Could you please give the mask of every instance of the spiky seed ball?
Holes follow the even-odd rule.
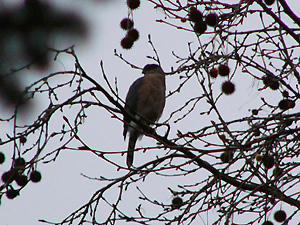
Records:
[[[2,182],[5,183],[10,183],[15,179],[17,172],[14,170],[10,170],[8,171],[3,173],[1,177]]]
[[[278,103],[278,106],[281,110],[285,110],[289,109],[289,100],[287,99],[283,99]]]
[[[181,18],[181,22],[184,23],[188,20],[185,18]]]
[[[130,29],[127,34],[127,38],[128,37],[134,41],[137,41],[139,37],[139,34],[138,30],[134,29]]]
[[[28,139],[24,136],[21,136],[20,138],[20,142],[23,144],[25,144],[27,140]]]
[[[279,89],[279,84],[278,80],[276,80],[272,79],[271,84],[270,82],[269,86],[272,90],[276,90]]]
[[[273,175],[276,179],[277,178],[283,174],[283,170],[279,167],[277,165],[273,171]]]
[[[291,100],[287,100],[290,102],[288,102],[289,108],[294,108],[295,106],[295,101]]]
[[[258,128],[253,131],[253,135],[257,137],[258,136],[260,136],[260,130]]]
[[[213,27],[217,25],[218,21],[218,17],[216,13],[211,13],[206,16],[206,21],[207,25]]]
[[[226,65],[223,64],[219,65],[218,69],[220,76],[228,76],[230,72],[230,68]]]
[[[264,76],[263,75],[262,80],[263,82],[266,87],[269,87],[272,81],[272,80],[271,76],[266,76],[268,75]]]
[[[133,46],[134,42],[132,39],[127,36],[125,37],[121,40],[121,44],[122,48],[127,49],[129,49]]]
[[[287,92],[286,90],[282,92],[282,96],[286,98],[290,97],[289,96],[288,90]]]
[[[15,158],[14,164],[14,168],[22,169],[26,167],[25,166],[26,162],[24,158],[20,157],[16,159]]]
[[[291,119],[286,119],[284,122],[285,125],[287,126],[291,126],[293,122],[293,120]]]
[[[120,23],[120,27],[124,30],[128,30],[132,28],[134,24],[134,23],[131,19],[127,18],[123,18]]]
[[[274,197],[270,197],[269,200],[270,203],[274,205],[276,203],[276,199]]]
[[[220,158],[223,163],[227,163],[231,161],[233,158],[233,152],[229,150],[225,152],[223,152],[220,157]]]
[[[139,7],[140,5],[140,0],[127,0],[127,6],[131,9],[133,10]]]
[[[261,224],[263,225],[272,225],[274,224],[270,221],[265,221],[265,222]]]
[[[207,31],[207,26],[206,22],[205,22],[201,20],[201,21],[196,22],[193,27],[193,28],[195,32],[196,33],[200,35],[204,33],[205,33],[206,29]]]
[[[245,150],[246,149],[250,149],[252,145],[250,142],[246,142],[244,145]]]
[[[258,115],[258,110],[257,109],[253,109],[252,111],[252,115]]]
[[[19,195],[19,192],[18,191],[13,189],[9,189],[8,191],[7,189],[6,196],[8,199],[13,199],[18,196],[16,195]]]
[[[197,23],[197,22],[201,22],[203,20],[203,16],[201,12],[194,7],[191,7],[189,11],[189,12],[188,16],[190,21]]]
[[[18,174],[15,179],[16,183],[20,186],[24,186],[28,183],[28,179],[26,175],[24,175]]]
[[[177,196],[178,197],[174,197],[172,201],[172,208],[174,209],[178,209],[183,205],[183,201],[182,198]]]
[[[0,152],[0,164],[4,163],[5,159],[5,154],[2,152]]]
[[[4,172],[1,177],[2,182],[4,183],[8,183],[9,180],[11,180],[11,175],[10,171],[6,171],[8,172]]]
[[[233,93],[234,93],[235,89],[235,85],[230,81],[225,81],[224,83],[223,81],[222,88],[222,92],[227,95],[229,95]]]
[[[35,170],[36,171],[32,171],[30,175],[30,180],[35,183],[40,182],[42,177],[41,178],[41,173],[40,172]]]
[[[269,169],[273,167],[275,163],[274,157],[270,155],[267,154],[263,156],[262,161],[263,164],[266,169]]]
[[[210,77],[215,78],[218,76],[218,69],[214,67],[209,71],[209,73]]]
[[[275,0],[264,0],[265,4],[269,6],[273,4],[274,4]]]
[[[295,106],[295,101],[288,99],[284,99],[282,100],[278,103],[278,107],[282,110],[287,110],[291,108],[294,108]]]
[[[276,211],[274,215],[274,219],[278,222],[284,222],[285,221],[287,216],[285,212],[286,211],[281,210],[277,210],[279,211]]]
[[[262,160],[263,156],[261,154],[257,154],[256,157],[255,157],[258,162],[260,162]]]

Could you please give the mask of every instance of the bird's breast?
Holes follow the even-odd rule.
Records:
[[[148,75],[144,77],[144,81],[143,84],[140,89],[137,112],[143,118],[148,121],[148,122],[153,123],[159,119],[161,115],[165,105],[165,81],[163,76],[153,75],[154,76]]]

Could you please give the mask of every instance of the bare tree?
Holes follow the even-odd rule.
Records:
[[[162,134],[132,117],[141,127],[145,135],[155,140],[157,145],[135,149],[141,151],[153,149],[161,149],[159,157],[152,160],[145,159],[145,163],[135,168],[129,169],[110,158],[111,154],[123,155],[126,151],[110,152],[94,149],[78,134],[85,119],[87,110],[103,108],[109,116],[121,123],[124,114],[131,116],[124,108],[123,96],[119,96],[117,83],[113,84],[106,73],[103,62],[101,62],[102,78],[106,84],[102,85],[85,72],[73,47],[63,50],[53,50],[56,58],[63,54],[71,56],[74,61],[74,70],[54,72],[36,81],[24,91],[31,98],[39,97],[48,100],[48,107],[42,110],[32,123],[23,125],[18,120],[19,106],[10,117],[0,121],[4,123],[11,123],[15,129],[1,138],[1,145],[14,144],[14,162],[19,157],[30,158],[21,169],[13,163],[10,172],[14,174],[1,186],[2,194],[12,190],[20,192],[27,184],[16,190],[13,180],[18,176],[31,173],[41,161],[53,163],[63,149],[74,149],[72,144],[79,142],[81,146],[75,149],[91,152],[116,168],[116,173],[110,177],[88,178],[103,182],[101,186],[86,203],[59,222],[41,221],[51,224],[115,224],[119,222],[132,221],[142,224],[189,224],[193,222],[208,224],[271,224],[273,220],[287,224],[299,218],[300,201],[299,156],[299,113],[296,109],[299,92],[300,77],[299,70],[300,19],[289,6],[285,0],[267,1],[257,0],[246,0],[238,1],[234,4],[227,1],[190,1],[184,3],[176,0],[148,0],[154,7],[163,10],[164,18],[158,18],[157,22],[173,27],[180,32],[189,32],[195,35],[197,43],[186,43],[189,53],[183,56],[172,54],[178,63],[167,71],[169,76],[178,76],[182,82],[175,89],[169,91],[167,98],[171,99],[181,95],[184,89],[194,88],[199,90],[198,96],[188,96],[185,102],[172,112],[164,122],[155,126],[167,130],[166,134]],[[227,120],[224,115],[222,102],[231,97],[240,87],[243,79],[253,82],[258,104],[255,108],[247,108],[248,114],[241,113],[239,117]],[[154,175],[156,180],[178,180],[177,185],[166,186],[174,198],[167,202],[157,200],[155,195],[149,195],[143,191],[145,185],[155,185],[148,181]],[[133,213],[123,201],[132,186],[137,186],[138,194],[134,200],[138,202]],[[207,125],[194,130],[189,128],[187,120],[196,114],[199,119],[208,121]],[[159,63],[159,51],[149,38],[149,43],[153,48],[153,60]],[[115,51],[116,56],[133,68],[140,68],[123,58],[122,54]],[[57,147],[51,151],[42,151],[51,143],[56,143]],[[104,206],[110,212],[104,214],[97,210]],[[51,128],[58,123],[62,124],[60,130]],[[116,196],[113,201],[108,197],[111,193]],[[145,207],[150,207],[152,212],[144,211]],[[59,76],[63,76],[63,81],[57,82]],[[68,98],[61,97],[67,92]],[[175,125],[180,128],[174,132]],[[134,12],[130,11],[129,20]],[[67,116],[72,112],[75,116]]]

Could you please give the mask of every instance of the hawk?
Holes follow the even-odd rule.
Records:
[[[159,119],[162,114],[165,104],[165,73],[159,65],[155,64],[147,64],[143,69],[142,74],[143,72],[144,76],[136,80],[130,87],[126,97],[125,106],[125,110],[135,117],[138,120],[148,125],[154,124]],[[129,168],[132,166],[135,146],[137,139],[143,135],[135,122],[131,120],[129,116],[124,115],[124,128],[123,132],[124,140],[126,139],[127,133],[129,133],[129,139],[127,155],[127,165]]]

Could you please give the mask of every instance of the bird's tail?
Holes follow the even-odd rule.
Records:
[[[139,134],[136,130],[132,130],[134,131],[130,132],[129,139],[127,155],[127,165],[129,169],[132,165],[133,164],[134,152],[136,142],[139,136]]]

